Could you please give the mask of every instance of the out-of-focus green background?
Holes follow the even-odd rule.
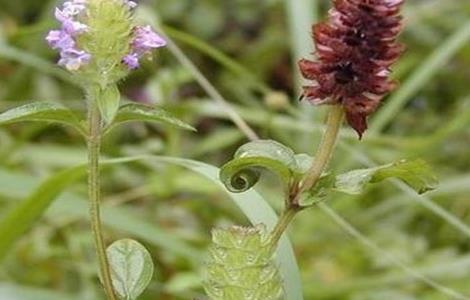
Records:
[[[395,68],[394,76],[401,81],[400,87],[386,102],[372,120],[371,129],[360,143],[350,129],[345,128],[333,162],[338,171],[384,163],[404,158],[424,158],[434,167],[441,181],[438,189],[421,197],[392,181],[373,186],[361,197],[336,197],[329,200],[331,206],[369,239],[411,268],[457,291],[470,294],[470,0],[408,0],[404,10],[406,29],[401,38],[408,50]],[[325,109],[299,105],[298,72],[294,65],[297,58],[313,50],[309,25],[315,18],[323,18],[330,4],[325,0],[170,0],[142,1],[140,14],[143,19],[163,22],[163,29],[238,112],[262,137],[278,140],[301,152],[313,153],[319,138]],[[144,162],[111,168],[104,173],[104,210],[112,212],[107,218],[106,236],[111,240],[126,237],[136,238],[150,249],[156,265],[156,276],[141,299],[204,299],[200,281],[200,271],[212,226],[249,223],[220,188],[191,172],[172,166]],[[197,83],[193,73],[175,57],[174,51],[165,48],[120,86],[128,99],[164,106],[198,129],[196,134],[151,125],[131,124],[106,138],[103,153],[108,157],[145,153],[192,158],[219,166],[228,160],[239,145],[248,141],[222,109]],[[84,182],[69,188],[34,228],[19,240],[0,267],[0,300],[103,299],[96,277],[96,264],[87,218],[73,210],[85,208],[86,188]],[[398,300],[427,299],[450,299],[405,272],[385,254],[376,252],[357,237],[350,236],[329,217],[316,208],[300,214],[289,231],[302,274],[305,299]],[[32,101],[48,100],[79,109],[84,107],[81,92],[70,82],[67,73],[53,65],[58,56],[43,42],[46,31],[57,26],[51,15],[56,1],[41,0],[0,0],[0,111]],[[66,129],[36,124],[23,124],[0,128],[0,215],[30,193],[41,180],[61,169],[85,161],[86,153],[80,136]],[[277,209],[282,206],[277,182],[268,176],[258,187]]]

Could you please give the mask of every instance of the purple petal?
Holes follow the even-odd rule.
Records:
[[[88,26],[79,22],[71,20],[72,19],[67,19],[62,23],[64,31],[73,36],[86,32],[88,30]]]
[[[137,3],[134,1],[127,0],[123,0],[125,5],[126,5],[131,9],[135,8],[136,6],[137,8]]]
[[[86,6],[84,4],[73,2],[65,2],[63,7],[63,14],[69,17],[75,16],[79,14],[86,9]]]
[[[132,53],[127,55],[123,58],[123,63],[131,70],[136,69],[140,66],[139,61],[139,55],[136,53]]]
[[[56,8],[55,12],[55,16],[58,21],[62,23],[63,28],[67,33],[71,35],[75,35],[80,34],[87,31],[88,27],[88,26],[79,22],[73,20],[72,16],[70,16],[63,11],[57,8]]]
[[[167,44],[166,40],[152,30],[150,26],[141,27],[143,26],[138,26],[135,28],[134,37],[135,35],[132,45],[135,52],[142,54],[147,52],[153,49],[165,46]]]
[[[61,52],[61,57],[58,63],[60,65],[65,66],[68,70],[72,71],[76,71],[77,70],[82,66],[90,62],[91,56],[90,54],[84,51],[73,49],[69,49]]]
[[[63,31],[54,30],[50,31],[46,38],[47,41],[51,48],[54,49],[66,50],[75,47],[75,42],[71,36],[65,32]]]
[[[70,17],[66,15],[63,11],[58,8],[55,9],[55,14],[54,14],[56,19],[60,22],[62,23],[65,22],[65,21],[70,19]]]

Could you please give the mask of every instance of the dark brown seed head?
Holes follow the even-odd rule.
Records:
[[[361,138],[367,127],[367,117],[375,111],[383,98],[387,94],[396,87],[396,83],[389,79],[390,67],[399,57],[403,51],[404,47],[395,41],[402,28],[400,12],[400,8],[405,0],[333,0],[334,6],[329,12],[328,20],[313,26],[313,38],[315,42],[317,61],[312,61],[305,59],[299,60],[299,66],[302,74],[306,79],[311,80],[312,84],[304,87],[303,97],[314,104],[341,104],[344,108],[348,123],[356,130]]]

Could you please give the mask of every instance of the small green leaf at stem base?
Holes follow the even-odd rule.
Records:
[[[97,103],[101,116],[104,121],[106,125],[112,123],[119,109],[121,96],[117,85],[113,84],[103,89],[99,89],[96,95],[96,99]]]
[[[112,282],[117,295],[124,300],[136,300],[138,296],[142,294],[152,279],[154,271],[154,267],[150,253],[139,243],[130,239],[123,239],[115,242],[108,247],[107,252],[109,262],[111,270]]]

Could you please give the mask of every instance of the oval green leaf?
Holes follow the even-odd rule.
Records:
[[[424,161],[420,159],[411,161],[403,160],[397,162],[373,168],[354,170],[337,176],[335,182],[335,190],[345,193],[355,195],[361,194],[369,183],[376,183],[389,178],[397,178],[401,180],[420,194],[435,189],[438,183],[437,179],[430,166]]]
[[[102,119],[105,121],[105,124],[110,124],[114,119],[119,109],[121,96],[117,85],[113,84],[108,86],[103,90],[99,90],[96,96],[95,96]]]
[[[164,109],[157,107],[152,107],[145,105],[134,103],[121,106],[116,115],[113,122],[110,127],[112,127],[123,124],[123,123],[139,121],[144,122],[154,122],[172,126],[182,129],[193,131],[197,131],[193,127],[175,117]]]
[[[64,125],[70,126],[83,133],[85,130],[81,124],[80,120],[76,116],[71,110],[58,104],[45,102],[35,102],[12,109],[0,114],[0,125],[10,124],[27,121],[57,123]]]
[[[128,300],[135,300],[139,295],[143,293],[153,277],[154,267],[151,256],[147,249],[139,243],[131,239],[123,239],[115,242],[107,248],[107,254],[110,266],[113,286],[116,292],[121,299]]]

